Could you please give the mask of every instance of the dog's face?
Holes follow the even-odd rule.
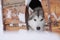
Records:
[[[41,8],[35,8],[33,12],[29,11],[31,12],[31,16],[30,14],[28,21],[28,25],[34,30],[43,30],[44,24],[45,24],[43,14],[44,16],[43,11]]]

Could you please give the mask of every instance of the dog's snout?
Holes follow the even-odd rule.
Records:
[[[38,30],[40,30],[40,27],[35,28]]]

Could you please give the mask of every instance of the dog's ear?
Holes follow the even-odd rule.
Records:
[[[40,14],[43,18],[44,16],[44,12],[43,8],[39,8],[39,16]]]
[[[28,9],[29,13],[29,18],[30,20],[33,16],[33,12],[34,12],[29,6],[29,11]]]
[[[29,6],[29,15],[32,15],[33,11]]]

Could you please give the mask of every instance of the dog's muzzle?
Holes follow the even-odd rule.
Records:
[[[38,30],[42,29],[40,27],[36,27],[37,31]]]

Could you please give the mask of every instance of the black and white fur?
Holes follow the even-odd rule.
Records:
[[[27,0],[27,3],[26,3],[28,7],[29,18],[28,16],[27,21],[28,29],[36,30],[43,31],[44,29],[45,22],[44,19],[44,12],[40,1],[38,0]]]

